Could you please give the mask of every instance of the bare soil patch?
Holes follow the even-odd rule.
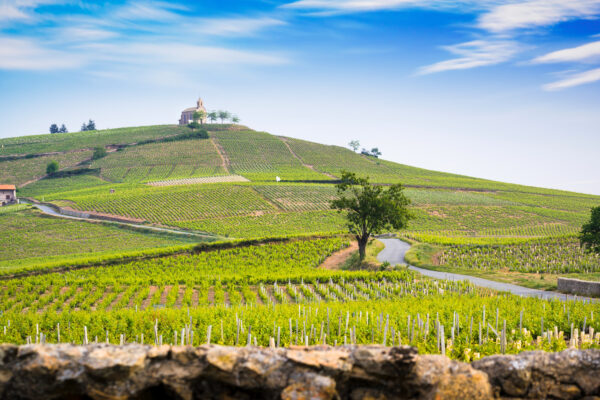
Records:
[[[358,251],[358,244],[353,241],[350,246],[333,254],[326,259],[318,268],[331,270],[338,269],[342,265],[349,259],[353,252]]]

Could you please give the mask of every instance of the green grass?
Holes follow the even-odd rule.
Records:
[[[31,180],[38,179],[46,175],[46,167],[50,161],[58,161],[60,169],[73,167],[83,161],[91,159],[92,151],[79,151],[63,154],[31,158],[20,159],[8,161],[0,159],[0,182],[20,186]]]
[[[3,232],[11,232],[0,236],[0,269],[4,269],[58,259],[81,256],[89,256],[90,253],[103,254],[148,248],[172,246],[190,243],[199,240],[160,234],[142,233],[117,227],[109,224],[85,222],[48,216],[34,209],[18,209],[12,212],[0,212],[0,222]]]
[[[175,125],[159,125],[157,126],[134,127],[70,133],[34,135],[4,139],[0,139],[0,155],[25,154],[32,154],[73,150],[118,144],[128,144],[150,139],[154,139],[189,132],[189,128]]]

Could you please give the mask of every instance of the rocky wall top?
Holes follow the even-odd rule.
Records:
[[[0,399],[354,399],[395,399],[414,398],[437,399],[486,399],[496,397],[527,398],[559,398],[566,399],[600,396],[600,350],[569,350],[559,353],[528,352],[515,356],[491,356],[469,364],[434,355],[418,355],[414,348],[373,346],[265,348],[251,347],[239,348],[216,346],[187,347],[95,344],[84,346],[62,345],[0,345]]]

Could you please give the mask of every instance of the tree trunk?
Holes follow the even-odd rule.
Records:
[[[369,235],[365,235],[361,236],[357,236],[357,238],[359,249],[359,257],[362,262],[365,259],[366,255],[366,247],[368,243],[369,237]]]

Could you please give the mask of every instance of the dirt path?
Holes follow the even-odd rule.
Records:
[[[225,171],[229,174],[231,173],[229,168],[230,166],[230,162],[224,151],[224,149],[212,138],[208,139],[210,140],[214,147],[216,151],[220,157],[222,161],[222,166]]]
[[[282,137],[278,137],[285,145],[294,158],[295,158],[305,167],[314,171],[315,172],[328,176],[328,177],[333,179],[337,179],[339,178],[335,176],[326,172],[318,171],[320,170],[315,169],[313,165],[306,164],[292,149],[288,142],[287,142],[286,138]]]
[[[349,259],[353,252],[358,251],[358,245],[356,242],[352,242],[350,246],[333,254],[326,259],[319,267],[321,269],[328,269],[330,270],[339,269],[340,266]]]

